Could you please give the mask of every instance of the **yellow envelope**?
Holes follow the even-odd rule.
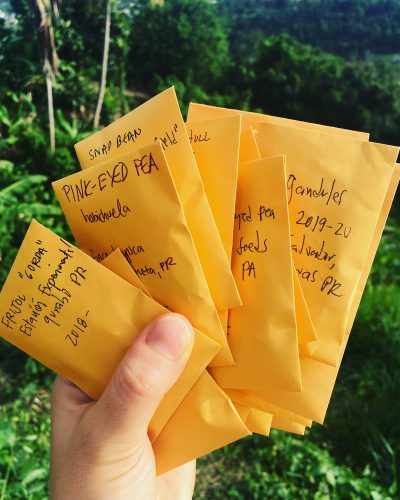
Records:
[[[291,420],[304,426],[311,427],[313,421],[311,420],[275,405],[270,403],[264,399],[258,398],[252,394],[241,390],[227,389],[225,392],[229,398],[233,401],[235,405],[239,404],[243,407],[247,407],[250,412],[251,408],[257,409],[265,413],[287,420]]]
[[[314,130],[319,130],[328,133],[365,140],[369,139],[369,133],[355,131],[306,122],[263,114],[233,109],[224,108],[195,103],[190,103],[188,112],[187,121],[193,121],[210,119],[230,115],[242,115],[242,129],[250,127],[257,129],[261,123],[268,123],[286,126],[292,126]]]
[[[306,343],[316,341],[315,333],[300,285],[297,274],[293,264],[293,280],[298,341],[302,349]],[[249,127],[241,131],[240,142],[240,151],[239,158],[241,162],[246,161],[256,160],[261,158],[252,128]],[[260,409],[252,408],[249,402],[249,396],[244,394],[239,390],[227,390],[228,395],[235,403],[237,410],[239,405],[242,409],[246,408],[247,412],[261,412]],[[248,422],[246,420],[246,424],[252,432],[264,433],[260,431],[260,427],[256,428],[252,421]],[[279,415],[283,417],[291,416],[294,414],[278,408]],[[256,401],[263,408],[267,407],[264,401]],[[262,412],[270,416],[273,405],[269,405],[269,413]],[[241,405],[235,401],[241,401],[249,406]],[[305,419],[299,417],[301,424]],[[232,397],[231,393],[235,394],[236,400]],[[263,422],[268,422],[265,418]],[[276,410],[277,406],[272,409]],[[269,418],[269,426],[271,422]],[[312,421],[308,421],[310,425]],[[253,397],[253,403],[255,398]]]
[[[236,367],[217,367],[209,371],[222,388],[262,389],[301,390],[298,344],[296,327],[291,256],[286,193],[286,182],[284,156],[279,157],[240,164],[235,219],[234,245],[232,268],[243,302],[243,307],[230,310],[229,318],[230,332],[228,341],[236,362]]]
[[[74,383],[93,399],[99,398],[120,360],[139,332],[151,321],[167,310],[137,289],[34,220],[31,224],[0,295],[0,335],[8,341],[45,365]],[[218,345],[196,330],[193,351],[182,375],[163,400],[150,427],[150,434],[159,433],[198,378],[218,349]]]
[[[273,419],[273,416],[270,414],[262,411],[255,408],[250,408],[250,412],[246,419],[245,423],[249,430],[254,433],[260,434],[265,436],[269,436]]]
[[[249,127],[241,131],[240,141],[240,145],[239,162],[243,162],[250,161],[258,159],[262,159],[253,133],[253,128]]]
[[[233,401],[232,402],[238,414],[243,422],[245,422],[250,413],[251,408],[249,407]]]
[[[353,302],[349,310],[346,327],[346,334],[349,335],[351,331],[363,293],[365,287],[368,279],[369,273],[373,263],[386,223],[399,184],[400,174],[400,164],[396,164],[393,170],[388,189],[386,194],[375,230],[371,241],[366,259],[364,263],[364,268],[359,280]]]
[[[119,247],[154,299],[172,311],[184,314],[193,325],[222,346],[212,364],[219,366],[234,363],[228,347],[226,336],[220,322],[203,273],[162,148],[157,142],[55,182],[53,186],[69,225],[80,248],[100,262],[115,249]],[[136,168],[139,163],[148,165],[144,173]]]
[[[149,292],[123,255],[120,249],[118,248],[105,258],[101,263],[103,265],[112,271],[126,281],[137,288],[150,297],[151,296]]]
[[[231,116],[222,118],[195,122],[186,124],[190,142],[201,176],[209,203],[229,262],[231,262],[235,206],[237,183],[241,116]]]
[[[181,376],[170,391],[165,395],[151,421],[148,431],[149,437],[152,443],[157,437],[185,396],[203,372],[206,366],[213,357],[220,347],[217,344],[197,330],[195,330],[195,341],[193,347],[192,353]],[[147,291],[136,274],[118,249],[101,262],[102,264],[122,278],[138,288],[148,295]],[[164,312],[168,312],[164,307]]]
[[[236,410],[248,429],[253,433],[262,434],[260,435],[269,436],[270,431],[272,422],[272,415],[262,411],[255,408],[251,408],[236,402],[232,401]]]
[[[75,149],[82,168],[85,169],[97,165],[105,160],[110,160],[154,141],[160,140],[166,155],[189,228],[217,310],[223,310],[237,306],[241,303],[219,235],[206,197],[201,179],[196,165],[177,100],[174,88],[169,88],[103,129],[75,145]],[[149,166],[138,164],[139,173],[144,173]]]
[[[292,259],[292,267],[294,291],[294,295],[296,316],[298,341],[301,350],[307,348],[307,352],[311,353],[314,352],[317,346],[317,338],[311,316],[300,284],[299,277]]]
[[[293,279],[298,341],[301,350],[305,350],[306,344],[310,351],[316,345],[316,337],[314,329],[297,274],[293,264]],[[247,129],[242,130],[240,138],[240,152],[239,157],[241,162],[262,159],[254,136],[254,130],[250,127],[245,128]],[[243,393],[239,390],[227,390],[227,393],[243,411],[244,407],[249,415],[251,411],[262,411],[259,409],[251,408],[252,404],[249,400],[249,396]],[[273,405],[269,405],[269,412],[281,417],[293,420],[293,413],[281,409]],[[266,404],[263,400],[257,400],[253,395],[252,401],[256,406],[265,410]],[[257,432],[254,426],[249,422],[245,423],[253,432]],[[298,422],[303,424],[305,419],[300,416]],[[232,397],[231,392],[235,395],[236,399]],[[308,420],[309,426],[312,421]],[[273,413],[270,408],[273,408]],[[308,344],[311,342],[315,344]],[[249,406],[242,406],[246,404]],[[241,406],[240,401],[243,403]]]
[[[305,435],[305,426],[284,418],[273,415],[272,422],[271,426],[272,428],[295,434],[301,435]]]
[[[343,339],[339,356],[339,363],[334,367],[302,355],[300,359],[302,382],[302,393],[273,391],[255,392],[248,393],[258,400],[263,399],[268,402],[322,424],[326,413],[340,365],[358,307],[378,245],[398,186],[400,174],[400,165],[395,165],[390,182],[368,251],[362,274],[358,283],[353,303],[350,308],[346,326],[346,334]],[[251,404],[256,403],[251,398]]]
[[[261,123],[256,137],[262,157],[266,157],[287,154],[287,188],[293,257],[306,301],[318,339],[318,344],[311,357],[333,365],[337,363],[348,311],[353,299],[366,255],[400,148],[372,143],[313,130]]]
[[[315,331],[307,305],[302,291],[297,273],[293,264],[293,278],[295,305],[297,326],[297,332],[299,345],[302,345],[302,350],[305,349],[304,344],[309,344],[307,347],[307,352],[312,352],[316,347],[316,336]],[[241,161],[248,161],[262,159],[254,135],[253,128],[249,127],[241,132],[240,143],[240,157]]]
[[[200,378],[185,398],[153,444],[153,448],[156,459],[157,474],[161,474],[246,436],[252,434],[242,421],[233,404],[208,373],[204,372]]]

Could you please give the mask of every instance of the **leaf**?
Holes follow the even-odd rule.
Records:
[[[30,175],[13,183],[0,191],[0,195],[7,198],[7,197],[17,195],[15,194],[20,194],[24,193],[29,189],[35,185],[43,184],[47,179],[47,177],[42,175]]]
[[[26,485],[38,479],[40,479],[44,478],[47,474],[48,473],[46,469],[42,468],[37,468],[39,469],[34,469],[27,474],[22,480],[22,485]]]

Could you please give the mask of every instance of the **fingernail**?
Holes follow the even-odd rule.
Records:
[[[147,334],[146,338],[146,342],[149,347],[171,360],[176,360],[184,353],[191,342],[193,337],[193,329],[188,321],[183,316],[172,314],[167,314],[158,319]]]

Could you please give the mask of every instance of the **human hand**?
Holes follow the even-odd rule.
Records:
[[[57,377],[52,391],[52,440],[51,449],[50,498],[54,500],[90,500],[161,499],[182,500],[192,498],[195,479],[195,460],[156,478],[154,456],[147,432],[148,425],[161,399],[181,374],[193,346],[193,329],[183,316],[171,313],[159,317],[144,329],[129,349],[119,365],[99,401],[94,402],[75,386],[61,377]]]

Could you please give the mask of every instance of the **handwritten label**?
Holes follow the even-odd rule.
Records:
[[[371,239],[378,220],[382,205],[398,154],[398,148],[361,140],[352,132],[334,129],[328,134],[315,124],[311,128],[287,126],[276,123],[261,123],[256,138],[262,157],[286,154],[288,175],[286,183],[292,241],[292,256],[318,341],[313,357],[328,364],[336,365],[348,322],[354,296],[366,259]]]
[[[0,295],[0,336],[13,344],[75,384],[93,399],[99,398],[124,354],[144,326],[166,311],[164,308],[118,275],[118,256],[122,261],[122,266],[128,266],[120,253],[112,260],[117,268],[113,272],[33,220],[30,226]],[[160,405],[157,411],[157,425],[165,425],[180,402],[209,363],[219,347],[196,330],[193,349],[186,368],[184,380],[174,386],[168,395],[168,402]],[[40,267],[37,261],[32,276],[26,276],[24,271],[36,259],[38,248],[43,249],[40,253]],[[152,422],[149,430],[154,431]]]
[[[231,363],[227,342],[208,288],[163,150],[161,143],[153,143],[136,151],[130,152],[54,183],[54,189],[79,247],[100,263],[118,248],[153,297],[174,311],[184,313],[195,320],[195,325],[227,348],[222,352],[224,363]],[[107,187],[99,190],[99,181],[104,175],[108,182]],[[174,142],[173,130],[168,136]]]
[[[300,181],[294,174],[289,174],[287,184],[288,204],[295,203],[296,211],[291,213],[294,219],[291,236],[292,242],[291,247],[294,255],[301,257],[302,265],[296,264],[297,272],[302,281],[316,286],[321,294],[337,299],[344,296],[344,287],[341,279],[335,274],[338,259],[336,246],[333,242],[336,237],[345,240],[351,238],[352,228],[343,218],[343,211],[338,212],[338,218],[334,217],[335,207],[339,208],[349,195],[348,189],[340,188],[337,180],[324,177],[317,183],[312,186]],[[314,206],[320,205],[320,213],[306,209],[298,210],[307,199],[311,204],[314,199]],[[328,217],[324,207],[330,207]]]
[[[19,279],[29,282],[21,288],[30,288],[30,293],[24,294],[20,293],[12,299],[8,307],[1,317],[1,323],[8,329],[20,334],[31,337],[43,323],[51,325],[56,328],[61,326],[64,310],[73,298],[74,287],[81,287],[82,281],[86,280],[86,270],[81,266],[74,267],[72,262],[75,252],[74,248],[67,242],[59,237],[57,250],[53,249],[50,261],[50,251],[41,240],[35,243],[42,245],[39,250],[35,250],[32,256],[28,256],[29,265],[24,266],[24,271],[16,270]],[[41,261],[40,274],[33,275],[25,271],[31,269],[32,262],[36,262],[36,270],[39,269],[39,256]]]
[[[165,131],[162,135],[158,136],[157,135],[154,139],[155,142],[159,140],[162,146],[163,150],[167,149],[171,146],[178,144],[177,134],[178,130],[178,126],[176,123],[172,125],[170,129]]]
[[[212,139],[211,138],[208,134],[207,130],[199,132],[198,133],[194,132],[193,128],[188,129],[189,136],[189,140],[191,144],[204,142],[208,142]]]
[[[253,253],[264,254],[268,251],[268,236],[265,228],[260,227],[260,223],[264,223],[275,220],[275,209],[271,207],[267,207],[262,204],[255,206],[248,204],[246,210],[234,214],[237,222],[238,237],[236,239],[236,244],[235,251],[238,256],[246,256],[241,265],[242,269],[241,277],[243,282],[247,278],[256,278],[256,266],[254,261],[250,260],[248,255]],[[254,221],[253,214],[255,214],[258,229],[252,230],[246,227],[246,235],[240,235],[240,231],[243,230],[243,224],[250,224],[250,227]]]
[[[341,205],[344,196],[348,189],[337,189],[336,187],[337,181],[334,179],[330,181],[324,178],[322,178],[318,186],[303,185],[299,183],[295,175],[294,174],[290,174],[287,181],[288,193],[288,202],[290,205],[294,194],[302,197],[317,198],[321,198],[327,207],[331,202],[337,205]]]
[[[232,259],[232,268],[244,305],[229,312],[229,342],[237,365],[233,369],[216,368],[212,369],[212,375],[222,387],[234,387],[240,389],[252,388],[259,390],[276,387],[276,380],[285,380],[284,384],[287,390],[295,390],[299,387],[300,373],[298,354],[298,344],[293,291],[293,271],[291,256],[284,158],[283,156],[240,163],[239,168]]]
[[[121,133],[116,135],[114,139],[106,142],[95,148],[90,148],[88,152],[90,161],[99,157],[108,155],[114,146],[117,149],[124,145],[129,144],[134,144],[141,135],[143,130],[140,128],[133,128],[135,129],[125,131]]]

